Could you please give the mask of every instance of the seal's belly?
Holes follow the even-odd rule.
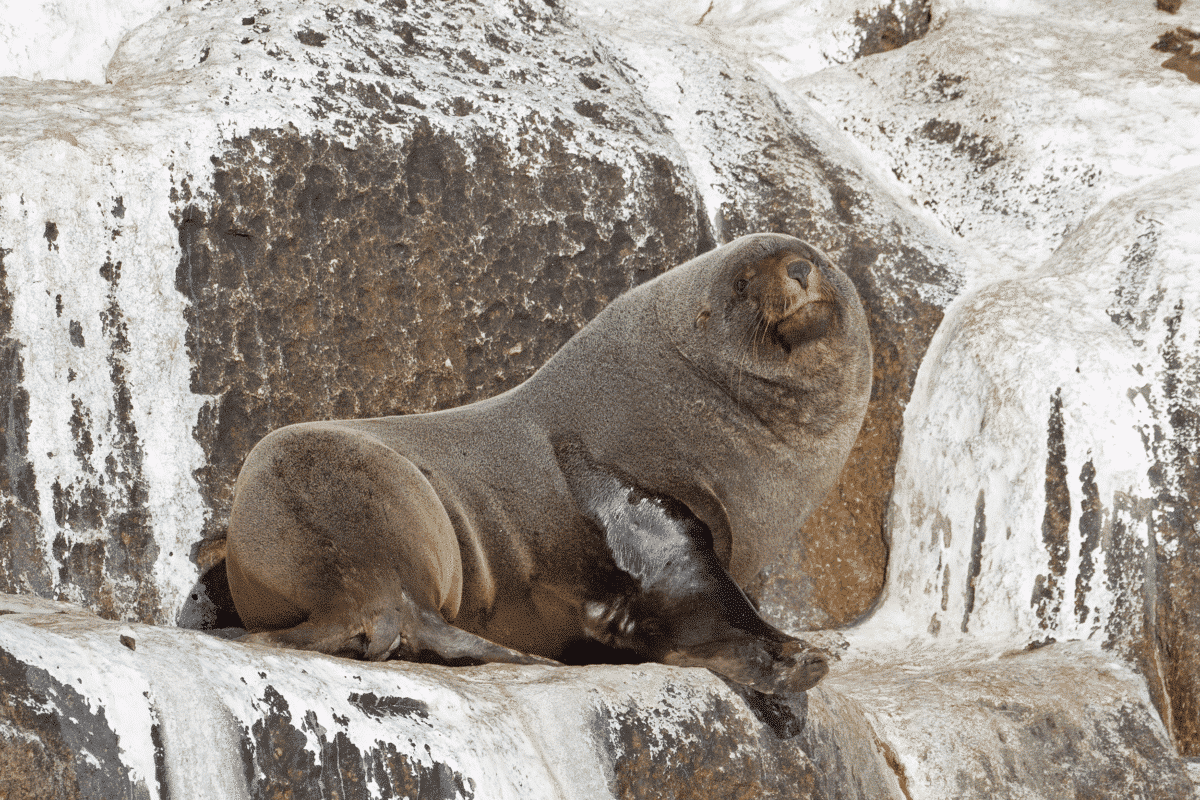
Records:
[[[581,619],[582,603],[540,584],[532,584],[525,596],[500,596],[489,609],[481,609],[466,615],[461,614],[452,622],[455,626],[508,647],[548,658],[558,659],[566,646],[584,637]]]

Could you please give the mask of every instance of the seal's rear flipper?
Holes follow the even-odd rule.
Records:
[[[250,633],[238,638],[240,642],[259,644],[320,652],[344,657],[361,658],[365,656],[368,641],[364,631],[339,621],[322,621],[318,619],[311,619],[290,628]]]
[[[421,608],[403,596],[397,606],[372,612],[332,615],[314,614],[306,621],[287,629],[252,633],[242,637],[239,641],[315,651],[332,655],[378,661],[394,658],[417,662],[434,663],[456,666],[496,663],[559,665],[555,661],[513,650],[452,626],[444,621],[437,613]]]
[[[415,661],[433,660],[453,666],[488,663],[540,664],[550,666],[560,666],[559,662],[508,648],[448,624],[435,613],[421,609],[416,610],[423,620],[408,646],[413,652],[403,652],[404,646],[397,650],[394,657]]]
[[[776,643],[750,637],[738,640],[714,642],[668,653],[663,657],[663,662],[670,665],[705,667],[736,682],[770,695],[806,691],[816,685],[828,672],[827,660],[822,652],[797,639]]]

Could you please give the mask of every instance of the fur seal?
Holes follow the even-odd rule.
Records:
[[[250,640],[369,659],[396,658],[458,664],[489,662],[554,663],[574,643],[591,640],[668,664],[703,666],[761,692],[804,691],[828,669],[818,651],[766,624],[730,575],[755,575],[778,538],[793,533],[836,481],[864,417],[871,384],[871,348],[862,304],[850,280],[815,248],[790,236],[757,233],[710,251],[618,297],[522,385],[492,398],[450,410],[399,417],[304,423],[277,429],[249,453],[237,481],[227,545],[229,587]]]

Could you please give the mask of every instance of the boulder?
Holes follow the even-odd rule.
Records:
[[[1200,567],[1199,525],[1200,379],[1200,260],[1200,167],[1159,179],[1112,201],[1080,227],[1042,268],[982,287],[956,300],[926,357],[905,420],[905,438],[889,515],[891,554],[888,589],[879,609],[863,631],[923,631],[931,640],[994,639],[1006,647],[1066,640],[1085,641],[1122,656],[1145,676],[1162,718],[1184,754],[1200,754],[1200,628],[1194,614]]]
[[[1197,755],[1195,631],[1185,612],[1195,582],[1194,485],[1195,346],[1188,284],[1196,263],[1194,167],[1200,158],[1196,95],[1181,63],[1200,24],[1200,10],[1187,4],[1172,13],[1122,2],[1101,3],[1085,18],[1066,2],[1003,6],[965,0],[938,5],[929,36],[900,50],[789,82],[909,188],[913,199],[980,251],[984,272],[966,272],[964,294],[938,332],[904,422],[905,440],[888,522],[891,580],[874,627],[926,630],[931,637],[998,635],[1013,647],[1023,642],[1074,639],[1092,640],[1122,655],[1148,678],[1152,698],[1179,747]]]
[[[943,800],[947,798],[1135,798],[1178,800],[1194,796],[1189,774],[1147,693],[1144,680],[1118,656],[1085,642],[1058,643],[1039,648],[997,649],[994,642],[933,641],[880,625],[871,633],[852,631],[847,655],[809,695],[805,747],[816,768],[816,796],[860,800]]]
[[[960,797],[1134,797],[1178,800],[1192,791],[1188,775],[1147,695],[1145,681],[1115,657],[1083,642],[994,655],[968,645],[938,650],[925,642],[873,651],[859,643],[808,696],[769,697],[728,684],[708,671],[649,664],[631,666],[450,668],[400,662],[370,663],[244,644],[186,629],[105,621],[76,606],[28,597],[0,595],[0,787],[8,798],[170,797],[225,798],[560,798],[805,798],[870,800]]]
[[[24,187],[0,198],[0,244],[3,254],[0,330],[7,381],[0,587],[79,602],[109,617],[208,626],[219,618],[220,580],[196,581],[219,560],[234,480],[244,455],[267,430],[302,420],[429,411],[491,396],[519,383],[616,294],[721,242],[758,229],[788,232],[817,243],[854,278],[868,307],[877,354],[875,392],[865,431],[837,492],[761,573],[735,576],[778,624],[796,628],[843,624],[860,616],[880,592],[886,558],[881,532],[904,407],[922,352],[972,258],[864,163],[847,140],[771,79],[698,32],[657,16],[636,24],[518,0],[498,6],[467,0],[419,9],[401,1],[340,4],[287,0],[268,6],[238,2],[177,6],[128,33],[109,63],[106,86],[2,79],[11,109],[0,168],[5,186]]]
[[[1200,4],[1184,3],[1174,15],[1135,0],[1097,0],[1084,15],[1070,0],[1039,0],[1033,3],[997,3],[986,0],[958,0],[937,4],[930,34],[904,48],[790,81],[788,85],[869,150],[911,191],[912,199],[985,254],[989,274],[1035,270],[1101,205],[1144,181],[1196,165],[1200,156],[1200,128],[1193,123],[1200,110],[1200,98],[1186,74],[1165,64],[1191,43],[1175,31],[1200,31]]]
[[[814,798],[814,768],[795,738],[804,721],[803,695],[792,705],[730,688],[709,671],[660,666],[562,668],[499,666],[452,668],[396,662],[377,664],[234,643],[207,634],[175,628],[104,621],[69,604],[0,594],[0,792],[9,800],[121,797],[230,799],[291,798],[535,799],[540,798]]]

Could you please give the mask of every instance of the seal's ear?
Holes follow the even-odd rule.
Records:
[[[697,314],[694,321],[694,327],[698,329],[705,326],[712,312],[711,307],[706,303]]]

